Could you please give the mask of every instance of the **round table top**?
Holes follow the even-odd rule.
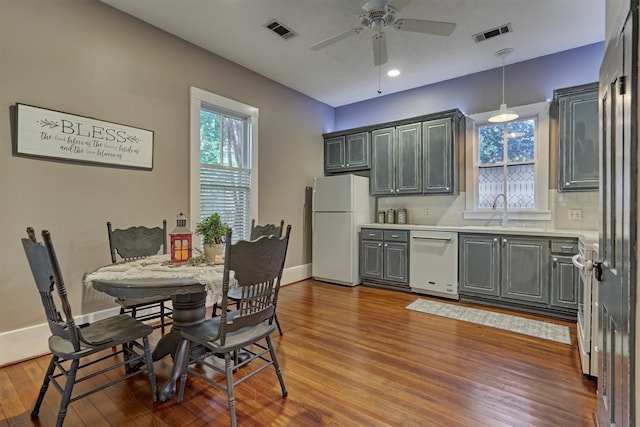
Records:
[[[122,298],[140,298],[154,296],[167,296],[180,295],[204,292],[206,289],[206,285],[193,278],[144,278],[142,279],[121,279],[113,280],[99,279],[93,280],[92,284],[95,289],[115,297]]]

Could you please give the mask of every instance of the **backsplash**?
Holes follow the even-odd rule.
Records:
[[[494,218],[490,220],[464,220],[462,214],[465,209],[465,193],[461,192],[458,196],[420,196],[378,197],[377,202],[377,209],[382,210],[403,208],[407,209],[408,224],[421,225],[460,226],[499,226],[502,218],[502,211],[498,209]],[[510,225],[514,227],[574,230],[597,230],[599,218],[598,191],[584,192],[560,193],[555,189],[550,189],[549,194],[549,209],[552,213],[552,219],[548,221],[527,221],[509,220]]]

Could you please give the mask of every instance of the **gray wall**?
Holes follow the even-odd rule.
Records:
[[[110,262],[106,226],[108,219],[116,225],[159,224],[166,218],[173,229],[176,214],[189,208],[189,86],[194,86],[259,108],[259,222],[278,222],[283,217],[293,228],[286,268],[311,263],[304,231],[309,228],[304,216],[306,186],[312,185],[312,177],[323,173],[322,132],[334,125],[332,108],[174,37],[95,0],[0,0],[0,199],[0,322],[0,333],[42,323],[44,318],[20,241],[27,226],[51,230],[76,315],[112,306],[112,299],[81,286],[82,274]],[[147,129],[154,131],[154,167],[151,172],[57,162],[12,156],[8,108],[18,102]]]
[[[411,117],[456,108],[467,114],[497,110],[502,100],[502,67],[493,69],[423,87],[336,108],[335,131]],[[505,101],[509,107],[534,103],[552,99],[554,89],[561,88],[598,81],[600,65],[604,54],[604,43],[602,42],[514,64],[505,65]]]

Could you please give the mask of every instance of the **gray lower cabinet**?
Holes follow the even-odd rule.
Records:
[[[547,237],[475,234],[459,234],[459,289],[460,299],[554,316],[566,319],[575,319],[577,306],[576,289],[578,283],[568,254],[552,254],[555,240]],[[577,239],[560,241],[569,245],[565,251],[569,252],[574,242],[577,250]]]
[[[372,229],[367,228],[361,230],[360,253],[360,271],[363,284],[402,289],[409,289],[408,281],[409,261],[408,245],[409,239],[409,231],[403,230]]]
[[[324,155],[325,162],[324,164],[325,174],[354,171],[369,169],[370,165],[369,159],[370,145],[370,136],[369,132],[358,132],[358,133],[326,137],[324,143],[325,152]]]
[[[558,185],[558,191],[598,191],[599,179],[599,167],[598,128],[599,124],[598,101],[598,82],[590,84],[555,90],[554,97],[558,110],[559,144]]]

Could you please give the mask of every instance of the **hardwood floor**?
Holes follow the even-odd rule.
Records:
[[[289,395],[283,400],[275,373],[271,368],[236,386],[236,408],[240,426],[592,426],[596,403],[596,383],[582,376],[576,341],[575,324],[543,319],[570,326],[573,345],[566,345],[403,309],[415,299],[431,297],[361,286],[350,288],[307,280],[281,288],[278,312],[284,335],[273,334]],[[227,401],[224,393],[190,376],[183,402],[152,403],[147,378],[142,375],[70,404],[65,426],[226,426],[229,422]],[[49,356],[0,368],[0,426],[54,426],[59,400],[59,394],[51,389],[45,398],[39,420],[31,420],[29,414],[37,395]],[[158,380],[163,382],[170,372],[171,358],[166,358],[155,363]],[[160,333],[157,329],[153,338],[155,344]]]

